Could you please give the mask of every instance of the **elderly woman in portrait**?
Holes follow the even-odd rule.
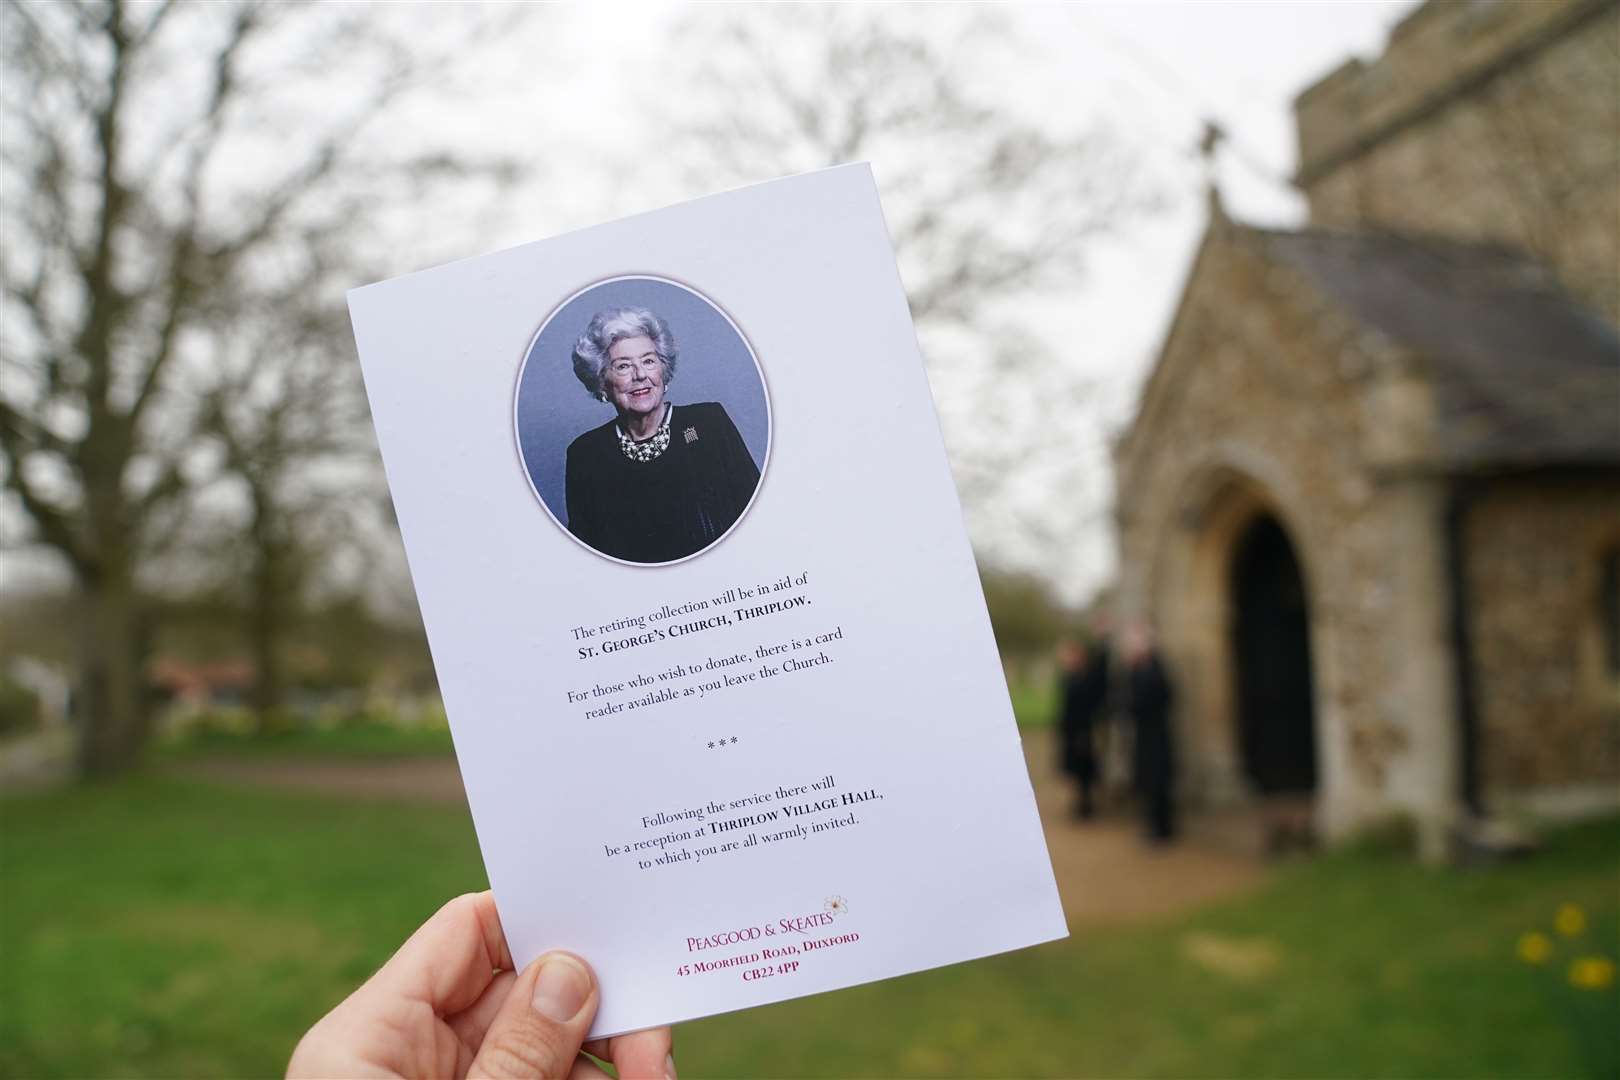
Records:
[[[748,505],[759,482],[759,471],[732,420],[718,402],[675,405],[665,396],[677,370],[677,346],[665,321],[650,310],[626,307],[597,312],[577,342],[572,357],[575,374],[592,396],[615,409],[616,417],[576,438],[567,450],[566,491],[569,531],[598,551],[628,561],[651,564],[672,561],[699,552],[728,531]]]

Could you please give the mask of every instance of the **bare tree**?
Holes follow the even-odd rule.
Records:
[[[1071,488],[1079,481],[1061,476],[1077,441],[1102,439],[1097,419],[1086,415],[1088,386],[1033,329],[1048,331],[1064,318],[1049,298],[1077,285],[1092,243],[1157,206],[1123,137],[1070,102],[1054,102],[1045,116],[1031,115],[995,91],[995,76],[971,80],[967,71],[1016,64],[1026,49],[999,16],[976,14],[943,28],[937,11],[787,5],[694,10],[670,55],[700,57],[668,123],[680,137],[659,139],[660,150],[685,164],[691,186],[713,188],[859,160],[873,161],[914,318],[918,326],[959,483],[972,518],[1001,527],[1033,501],[1015,490],[1019,478],[1045,469]],[[1018,526],[1027,537],[1051,525],[1038,506]]]
[[[263,295],[263,283],[298,280],[318,238],[355,234],[386,175],[426,177],[449,164],[441,154],[379,162],[364,130],[425,75],[410,53],[361,6],[227,3],[7,2],[0,9],[5,119],[0,191],[4,204],[4,363],[0,410],[4,490],[29,523],[32,538],[64,558],[83,600],[81,676],[82,767],[92,773],[114,771],[133,758],[147,731],[142,681],[143,570],[176,534],[191,490],[210,468],[195,439],[200,419],[224,416],[186,375],[209,368],[209,336],[243,316],[242,300]]]
[[[258,317],[245,315],[227,331],[215,333],[212,370],[200,390],[199,438],[220,450],[220,484],[236,490],[245,506],[245,530],[229,518],[225,532],[236,539],[232,555],[213,562],[225,575],[226,592],[240,592],[254,674],[252,703],[261,731],[270,726],[284,703],[284,641],[307,597],[319,561],[331,555],[337,538],[355,532],[343,526],[350,500],[367,498],[380,483],[357,363],[346,353],[347,321],[344,312],[299,285],[289,294],[262,296]]]

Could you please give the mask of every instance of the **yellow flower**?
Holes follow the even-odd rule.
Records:
[[[1554,926],[1558,933],[1567,937],[1572,937],[1581,933],[1586,929],[1587,921],[1586,915],[1583,909],[1574,903],[1564,903],[1559,906],[1555,915]]]
[[[1546,935],[1537,931],[1531,931],[1521,935],[1517,944],[1517,955],[1526,963],[1535,965],[1544,964],[1548,959],[1552,950],[1552,944]]]
[[[1592,955],[1577,958],[1570,965],[1568,974],[1570,983],[1578,988],[1588,990],[1603,990],[1614,984],[1616,976],[1616,964],[1605,956]]]

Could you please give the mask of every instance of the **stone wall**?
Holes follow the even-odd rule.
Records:
[[[1427,691],[1402,681],[1412,672],[1443,690],[1450,670],[1439,623],[1418,617],[1425,643],[1416,646],[1393,631],[1404,597],[1432,595],[1406,578],[1398,543],[1411,500],[1373,477],[1365,465],[1371,373],[1388,363],[1383,345],[1322,304],[1313,290],[1263,257],[1261,234],[1217,224],[1201,253],[1184,303],[1131,431],[1117,450],[1121,608],[1152,617],[1179,689],[1178,744],[1183,748],[1188,796],[1216,800],[1237,788],[1228,640],[1230,545],[1254,513],[1271,512],[1289,533],[1306,578],[1315,673],[1321,824],[1332,835],[1395,808],[1453,796],[1445,746],[1432,762],[1419,753],[1454,725],[1449,699],[1424,702]]]
[[[1620,5],[1611,0],[1543,0],[1537,3],[1500,1],[1490,5],[1430,2],[1397,29],[1384,56],[1370,66],[1351,61],[1301,95],[1295,107],[1301,148],[1300,180],[1308,195],[1313,223],[1338,227],[1376,226],[1504,243],[1529,252],[1554,267],[1571,291],[1615,322],[1620,322]]]
[[[1120,558],[1118,605],[1125,617],[1147,616],[1157,629],[1178,693],[1175,721],[1187,797],[1211,803],[1243,794],[1229,651],[1232,547],[1258,514],[1275,515],[1295,546],[1308,592],[1317,731],[1319,825],[1331,837],[1395,811],[1414,814],[1427,851],[1438,852],[1458,811],[1460,747],[1445,526],[1453,483],[1435,449],[1436,416],[1425,361],[1351,321],[1267,250],[1268,234],[1230,223],[1218,206],[1134,422],[1115,450]],[[1346,63],[1299,99],[1303,179],[1318,226],[1390,229],[1509,244],[1543,258],[1590,304],[1620,324],[1620,0],[1427,4],[1405,20],[1376,64]],[[1596,789],[1614,792],[1620,777],[1620,680],[1605,674],[1598,628],[1598,576],[1605,545],[1620,545],[1620,470],[1477,481],[1464,535],[1482,788],[1488,802],[1511,793]]]
[[[1600,557],[1605,548],[1620,544],[1620,473],[1599,476],[1557,475],[1495,481],[1471,507],[1465,529],[1472,646],[1481,732],[1481,777],[1486,797],[1531,788],[1620,781],[1620,688],[1605,675],[1598,617]]]

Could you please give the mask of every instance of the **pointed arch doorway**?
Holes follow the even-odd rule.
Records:
[[[1152,610],[1177,689],[1176,735],[1181,798],[1193,813],[1187,822],[1216,844],[1255,854],[1308,846],[1333,829],[1334,799],[1343,796],[1342,737],[1333,698],[1320,692],[1331,679],[1334,624],[1315,610],[1329,570],[1301,529],[1300,496],[1283,471],[1265,458],[1233,451],[1191,470],[1172,506],[1172,526],[1163,530],[1150,581]]]

